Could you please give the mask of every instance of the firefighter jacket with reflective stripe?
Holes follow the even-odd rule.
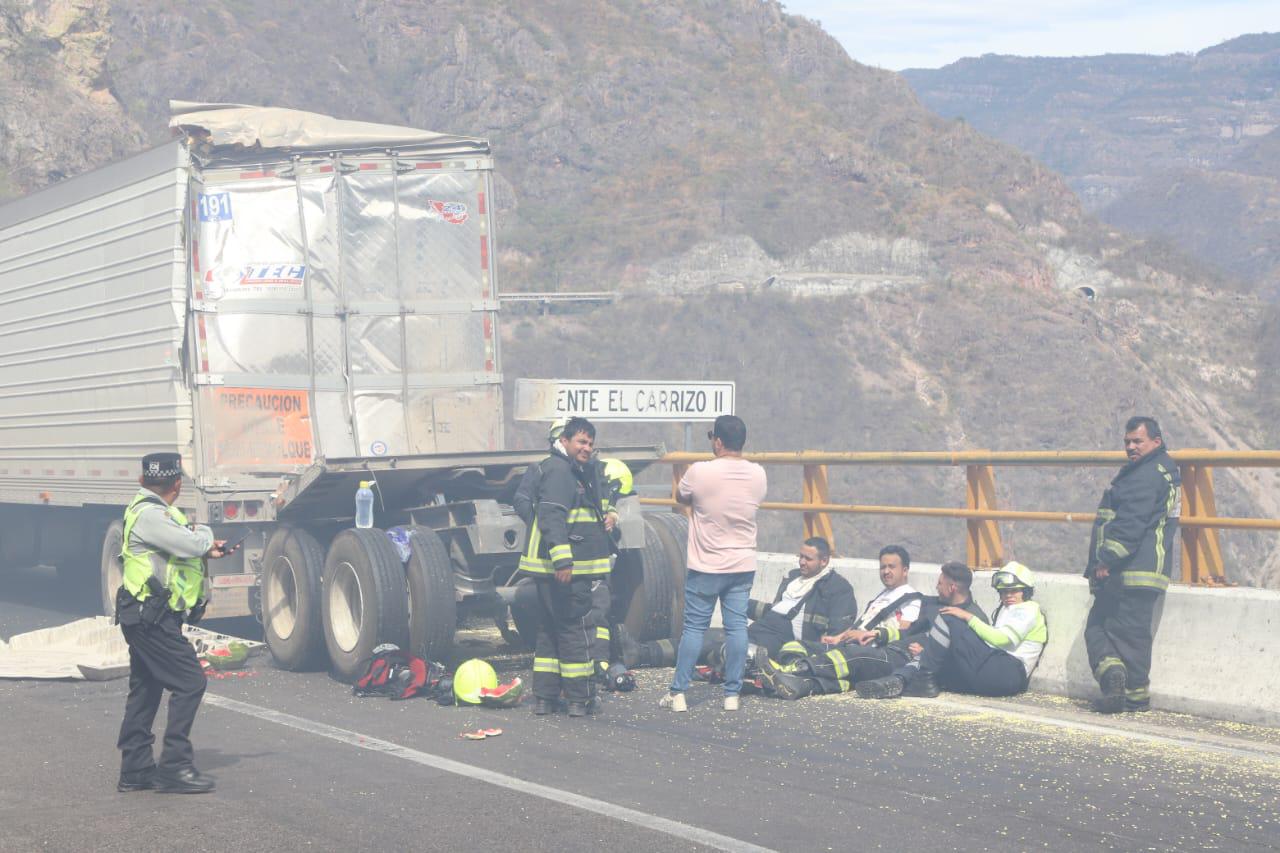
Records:
[[[1181,498],[1179,470],[1163,446],[1145,456],[1122,467],[1103,494],[1093,528],[1086,576],[1093,580],[1095,565],[1104,564],[1111,573],[1120,572],[1124,587],[1166,590],[1172,575]]]
[[[802,634],[798,639],[804,642],[817,643],[823,635],[838,633],[849,627],[857,616],[857,608],[854,591],[849,582],[833,570],[815,584],[803,601]],[[782,598],[787,587],[801,573],[798,568],[791,571],[781,582],[772,603],[753,599],[749,602],[748,615],[753,620],[763,619]]]
[[[560,452],[554,452],[539,464],[535,518],[529,526],[525,551],[519,563],[520,570],[536,575],[547,575],[564,568],[571,568],[575,576],[604,575],[610,572],[611,543],[603,527],[597,470],[594,464],[584,468],[576,465]]]
[[[135,534],[135,527],[144,513],[165,513],[165,524],[172,524],[177,528],[171,532],[182,539],[190,539],[190,550],[195,551],[208,540],[205,550],[213,543],[212,536],[205,530],[198,532],[189,531],[187,517],[178,507],[168,505],[149,489],[141,489],[125,510],[121,558],[123,562],[123,586],[139,601],[147,600],[151,593],[146,581],[153,576],[169,591],[169,608],[178,612],[186,611],[208,597],[208,581],[202,556],[181,557],[167,551]]]

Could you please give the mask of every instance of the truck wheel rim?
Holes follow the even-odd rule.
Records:
[[[344,653],[351,653],[356,649],[361,633],[363,609],[363,595],[359,577],[353,566],[347,562],[342,562],[336,568],[332,584],[328,590],[330,619],[330,626],[335,643]]]
[[[271,631],[282,640],[287,640],[292,634],[296,626],[297,616],[297,577],[292,563],[286,556],[279,556],[274,564],[267,587],[267,619]]]

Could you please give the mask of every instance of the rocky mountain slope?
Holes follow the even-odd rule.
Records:
[[[1264,316],[1254,296],[1225,294],[1175,253],[1095,223],[1063,179],[1013,147],[921,107],[901,77],[859,65],[814,23],[786,14],[775,0],[549,0],[536,4],[409,0],[203,0],[0,0],[0,194],[31,190],[164,138],[167,98],[279,105],[491,137],[503,177],[498,200],[501,273],[506,289],[618,288],[625,298],[602,312],[505,323],[507,375],[735,379],[756,449],[1114,447],[1123,418],[1138,409],[1160,414],[1177,446],[1258,446],[1275,440],[1257,399]],[[957,503],[956,473],[913,470],[842,473],[833,492],[849,500]],[[862,555],[887,539],[905,539],[922,558],[954,556],[964,543],[956,525],[910,525],[884,520],[841,522],[841,549]],[[999,481],[1012,505],[1089,508],[1103,473],[1013,471]],[[1083,530],[1031,525],[1010,530],[1013,553],[1043,568],[1075,569]],[[1273,541],[1228,539],[1235,577],[1255,583],[1280,578]],[[1226,475],[1219,480],[1224,510],[1278,515],[1273,489]],[[775,519],[768,545],[791,548],[797,526]],[[626,440],[654,440],[654,429],[631,426],[608,430]],[[514,426],[515,440],[534,445],[538,428]]]
[[[994,56],[965,59],[938,70],[911,70],[903,73],[926,105],[946,116],[960,117],[982,131],[1016,145],[1064,175],[1090,208],[1111,223],[1179,245],[1231,275],[1274,294],[1280,286],[1280,190],[1276,172],[1280,148],[1280,32],[1242,36],[1196,53],[1165,56],[1115,55],[1061,59]]]

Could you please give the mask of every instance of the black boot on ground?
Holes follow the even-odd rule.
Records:
[[[588,713],[588,703],[568,703],[568,716],[573,717],[585,717]]]
[[[861,698],[870,699],[882,699],[898,697],[904,692],[905,682],[901,676],[891,675],[886,677],[858,682],[854,686],[855,691]]]
[[[1108,714],[1119,713],[1125,709],[1125,695],[1126,671],[1125,667],[1121,665],[1114,665],[1104,671],[1099,682],[1102,694],[1101,698],[1095,701],[1094,706],[1099,713]]]
[[[154,778],[156,792],[161,793],[193,794],[208,793],[215,790],[215,783],[211,778],[201,775],[193,766],[177,771],[157,771]]]
[[[534,714],[540,716],[554,713],[556,709],[556,703],[551,700],[538,697],[539,698],[535,698],[534,709]]]
[[[123,793],[155,789],[154,770],[143,773],[121,774],[117,785],[117,791]]]
[[[934,673],[922,670],[904,686],[901,695],[911,697],[936,698],[941,692]]]

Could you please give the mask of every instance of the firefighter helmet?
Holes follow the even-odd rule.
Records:
[[[618,482],[618,495],[629,495],[633,493],[634,489],[633,475],[629,468],[622,460],[614,458],[607,458],[603,460],[603,474],[606,479]]]
[[[456,701],[460,704],[478,705],[481,701],[481,692],[483,688],[495,689],[498,684],[496,672],[488,662],[480,659],[471,659],[460,665],[453,677],[453,690]]]
[[[1033,590],[1035,586],[1034,574],[1027,566],[1013,560],[993,573],[991,583],[992,587],[998,591],[1013,589]]]

